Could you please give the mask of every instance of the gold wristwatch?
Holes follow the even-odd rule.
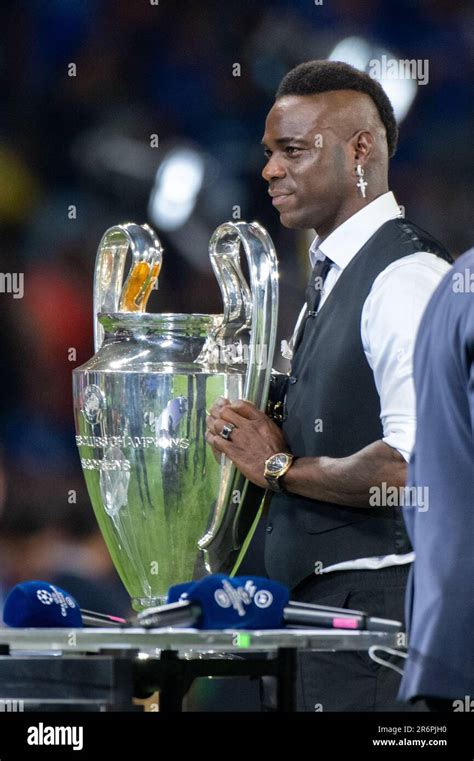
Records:
[[[280,479],[285,475],[294,462],[295,458],[292,454],[282,452],[270,456],[265,462],[264,476],[271,490],[275,492],[285,492],[284,486],[280,483]]]

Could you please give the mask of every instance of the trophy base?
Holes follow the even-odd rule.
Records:
[[[141,612],[148,608],[157,607],[166,604],[166,596],[157,596],[155,597],[135,597],[131,598],[131,603],[133,610],[137,612]]]

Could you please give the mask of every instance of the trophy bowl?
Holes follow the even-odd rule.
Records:
[[[219,572],[232,573],[258,510],[258,501],[251,504],[249,484],[224,455],[217,461],[205,439],[207,411],[218,397],[248,399],[264,410],[267,400],[275,340],[278,293],[276,254],[268,234],[258,223],[226,223],[217,228],[210,241],[210,258],[224,298],[224,314],[156,314],[144,312],[148,297],[161,269],[162,246],[151,228],[128,223],[107,230],[98,248],[94,286],[95,356],[72,373],[76,439],[88,492],[106,545],[136,611],[163,603],[169,586]],[[251,283],[249,288],[240,268],[240,247],[247,255]],[[132,267],[124,285],[123,278],[126,254],[132,252]]]

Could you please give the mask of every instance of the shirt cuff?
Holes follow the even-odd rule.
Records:
[[[409,462],[414,443],[414,436],[410,436],[407,431],[402,431],[398,432],[394,432],[390,433],[382,439],[386,444],[397,450],[406,462]]]

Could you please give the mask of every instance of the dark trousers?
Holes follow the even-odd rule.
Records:
[[[384,711],[418,711],[424,709],[396,700],[401,676],[394,670],[375,663],[365,651],[324,653],[307,651],[298,654],[297,693],[297,710],[306,712],[349,711],[365,712]],[[349,608],[363,611],[373,616],[404,621],[404,601],[409,565],[401,565],[378,570],[331,572],[327,574],[315,575],[303,581],[291,593],[292,600]],[[274,708],[274,696],[269,681],[265,679],[263,694],[263,708]],[[378,651],[377,656],[403,669],[404,659]]]

